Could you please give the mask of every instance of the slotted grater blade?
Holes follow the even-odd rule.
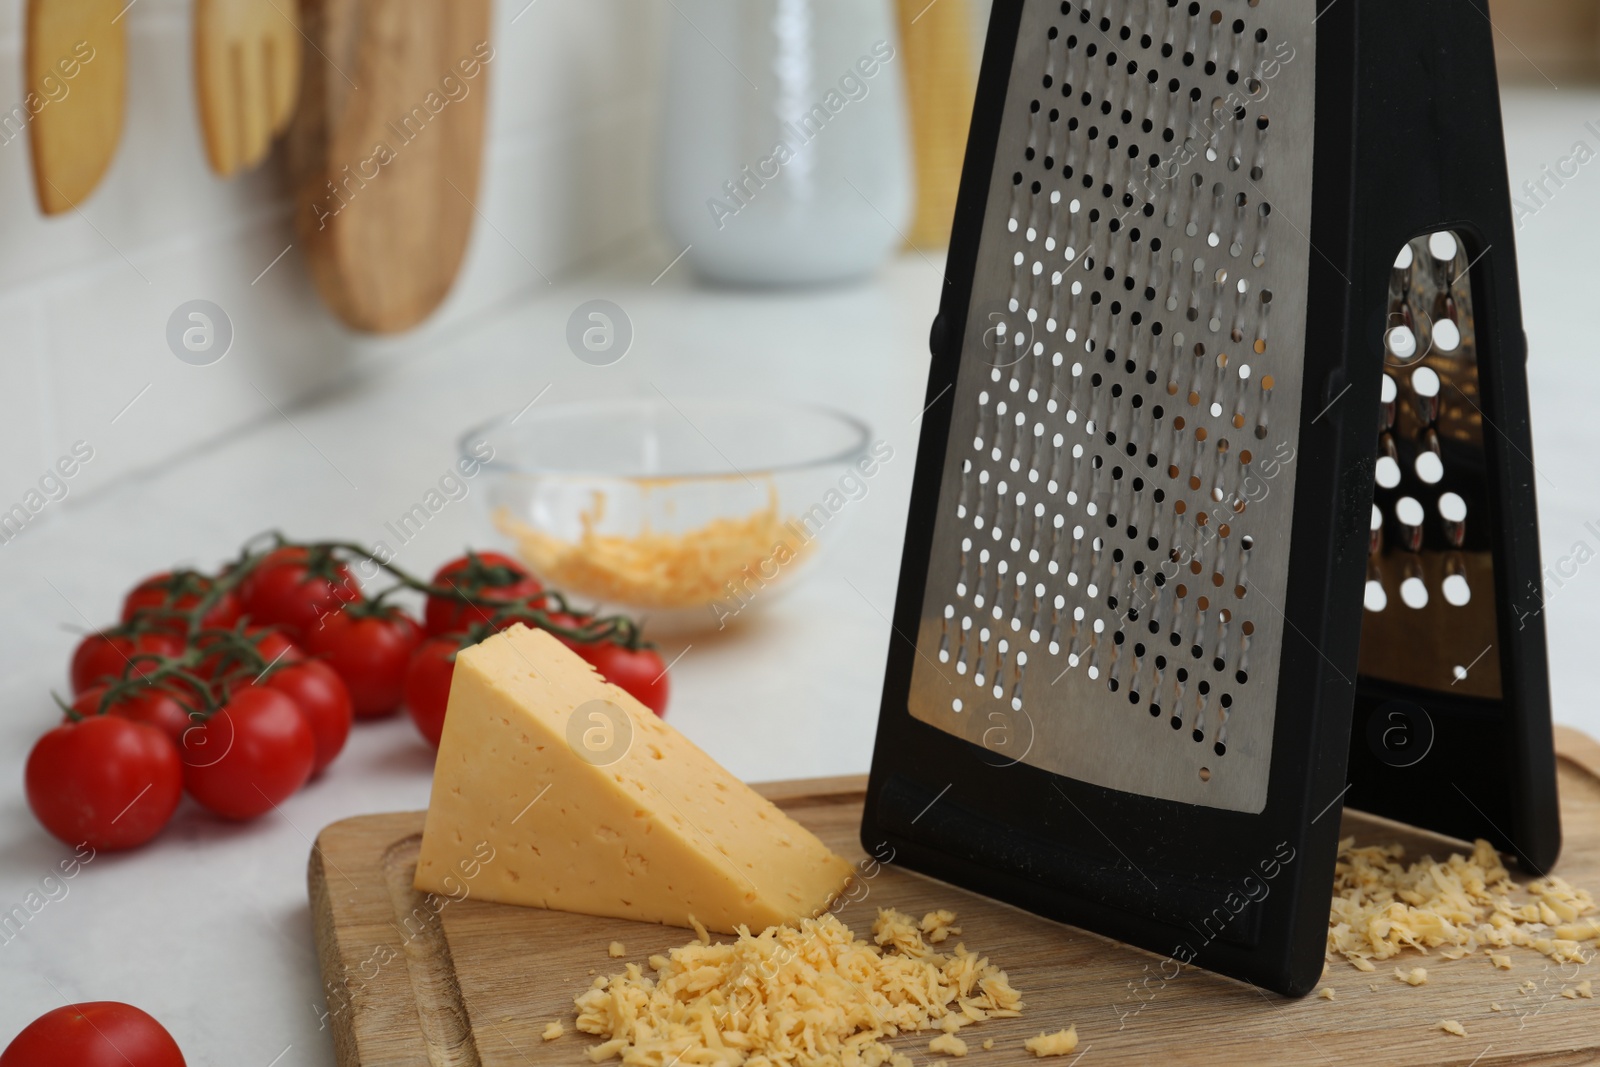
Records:
[[[904,863],[1061,919],[1293,994],[1309,991],[1319,973],[1342,800],[1460,836],[1490,836],[1532,872],[1547,869],[1559,848],[1541,618],[1512,604],[1539,569],[1514,251],[1489,28],[1454,0],[1281,0],[996,0],[939,316],[863,839],[893,845]],[[1465,774],[1499,757],[1497,774]]]
[[[1289,545],[1299,419],[1309,263],[1303,241],[1284,220],[1310,216],[1315,54],[1311,5],[1190,15],[1188,7],[1136,4],[1126,45],[1098,10],[1029,5],[1011,70],[967,324],[909,702],[915,718],[980,744],[995,711],[1023,718],[1033,741],[1023,762],[1107,788],[1229,810],[1260,811],[1266,800]]]

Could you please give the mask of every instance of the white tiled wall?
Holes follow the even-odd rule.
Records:
[[[26,138],[0,147],[0,511],[10,507],[75,440],[91,441],[97,455],[70,488],[82,493],[155,467],[204,443],[359,376],[373,374],[471,323],[544,280],[640,240],[650,229],[649,166],[661,28],[670,6],[651,0],[497,0],[486,169],[477,227],[464,271],[449,302],[427,325],[401,339],[377,340],[350,335],[323,310],[295,249],[255,280],[292,242],[287,191],[275,161],[233,183],[216,180],[204,164],[192,87],[190,0],[136,0],[127,13],[130,77],[125,135],[111,172],[80,213],[44,219],[35,208]],[[166,348],[166,320],[176,306],[198,297],[222,305],[236,328],[234,348],[223,362],[202,369],[181,363]],[[0,0],[0,112],[22,97],[21,26],[25,0]]]

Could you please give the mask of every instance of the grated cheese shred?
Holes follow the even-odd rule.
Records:
[[[1025,1050],[1033,1052],[1038,1059],[1050,1056],[1065,1056],[1076,1050],[1079,1040],[1075,1025],[1067,1029],[1051,1034],[1040,1033],[1037,1037],[1028,1039],[1024,1044]]]
[[[985,1019],[1018,1016],[1025,1005],[1004,972],[958,942],[948,955],[929,946],[923,931],[951,930],[954,913],[933,912],[920,922],[894,909],[879,909],[871,942],[859,938],[832,914],[752,934],[742,929],[736,942],[711,944],[707,936],[649,960],[654,976],[632,963],[620,975],[599,978],[575,1000],[578,1030],[604,1039],[587,1054],[596,1063],[615,1058],[628,1067],[662,1067],[675,1062],[686,1067],[823,1067],[912,1067],[912,1060],[884,1042],[898,1034],[938,1029],[929,1050],[961,1057],[968,1047],[953,1031]]]
[[[1427,972],[1424,968],[1418,967],[1409,971],[1399,968],[1395,968],[1395,975],[1398,980],[1415,987],[1426,984],[1428,980]]]

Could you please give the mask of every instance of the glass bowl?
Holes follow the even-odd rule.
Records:
[[[769,401],[670,400],[660,395],[544,405],[487,423],[462,437],[462,458],[480,463],[491,519],[537,576],[571,598],[649,619],[656,629],[720,629],[766,605],[804,573],[861,497],[888,455],[860,420],[826,408]]]

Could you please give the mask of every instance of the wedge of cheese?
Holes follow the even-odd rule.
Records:
[[[600,679],[589,664],[546,632],[518,625],[458,654],[415,878],[418,891],[689,927],[692,917],[709,929],[732,934],[742,925],[754,932],[820,913],[846,886],[852,867],[623,690]]]

